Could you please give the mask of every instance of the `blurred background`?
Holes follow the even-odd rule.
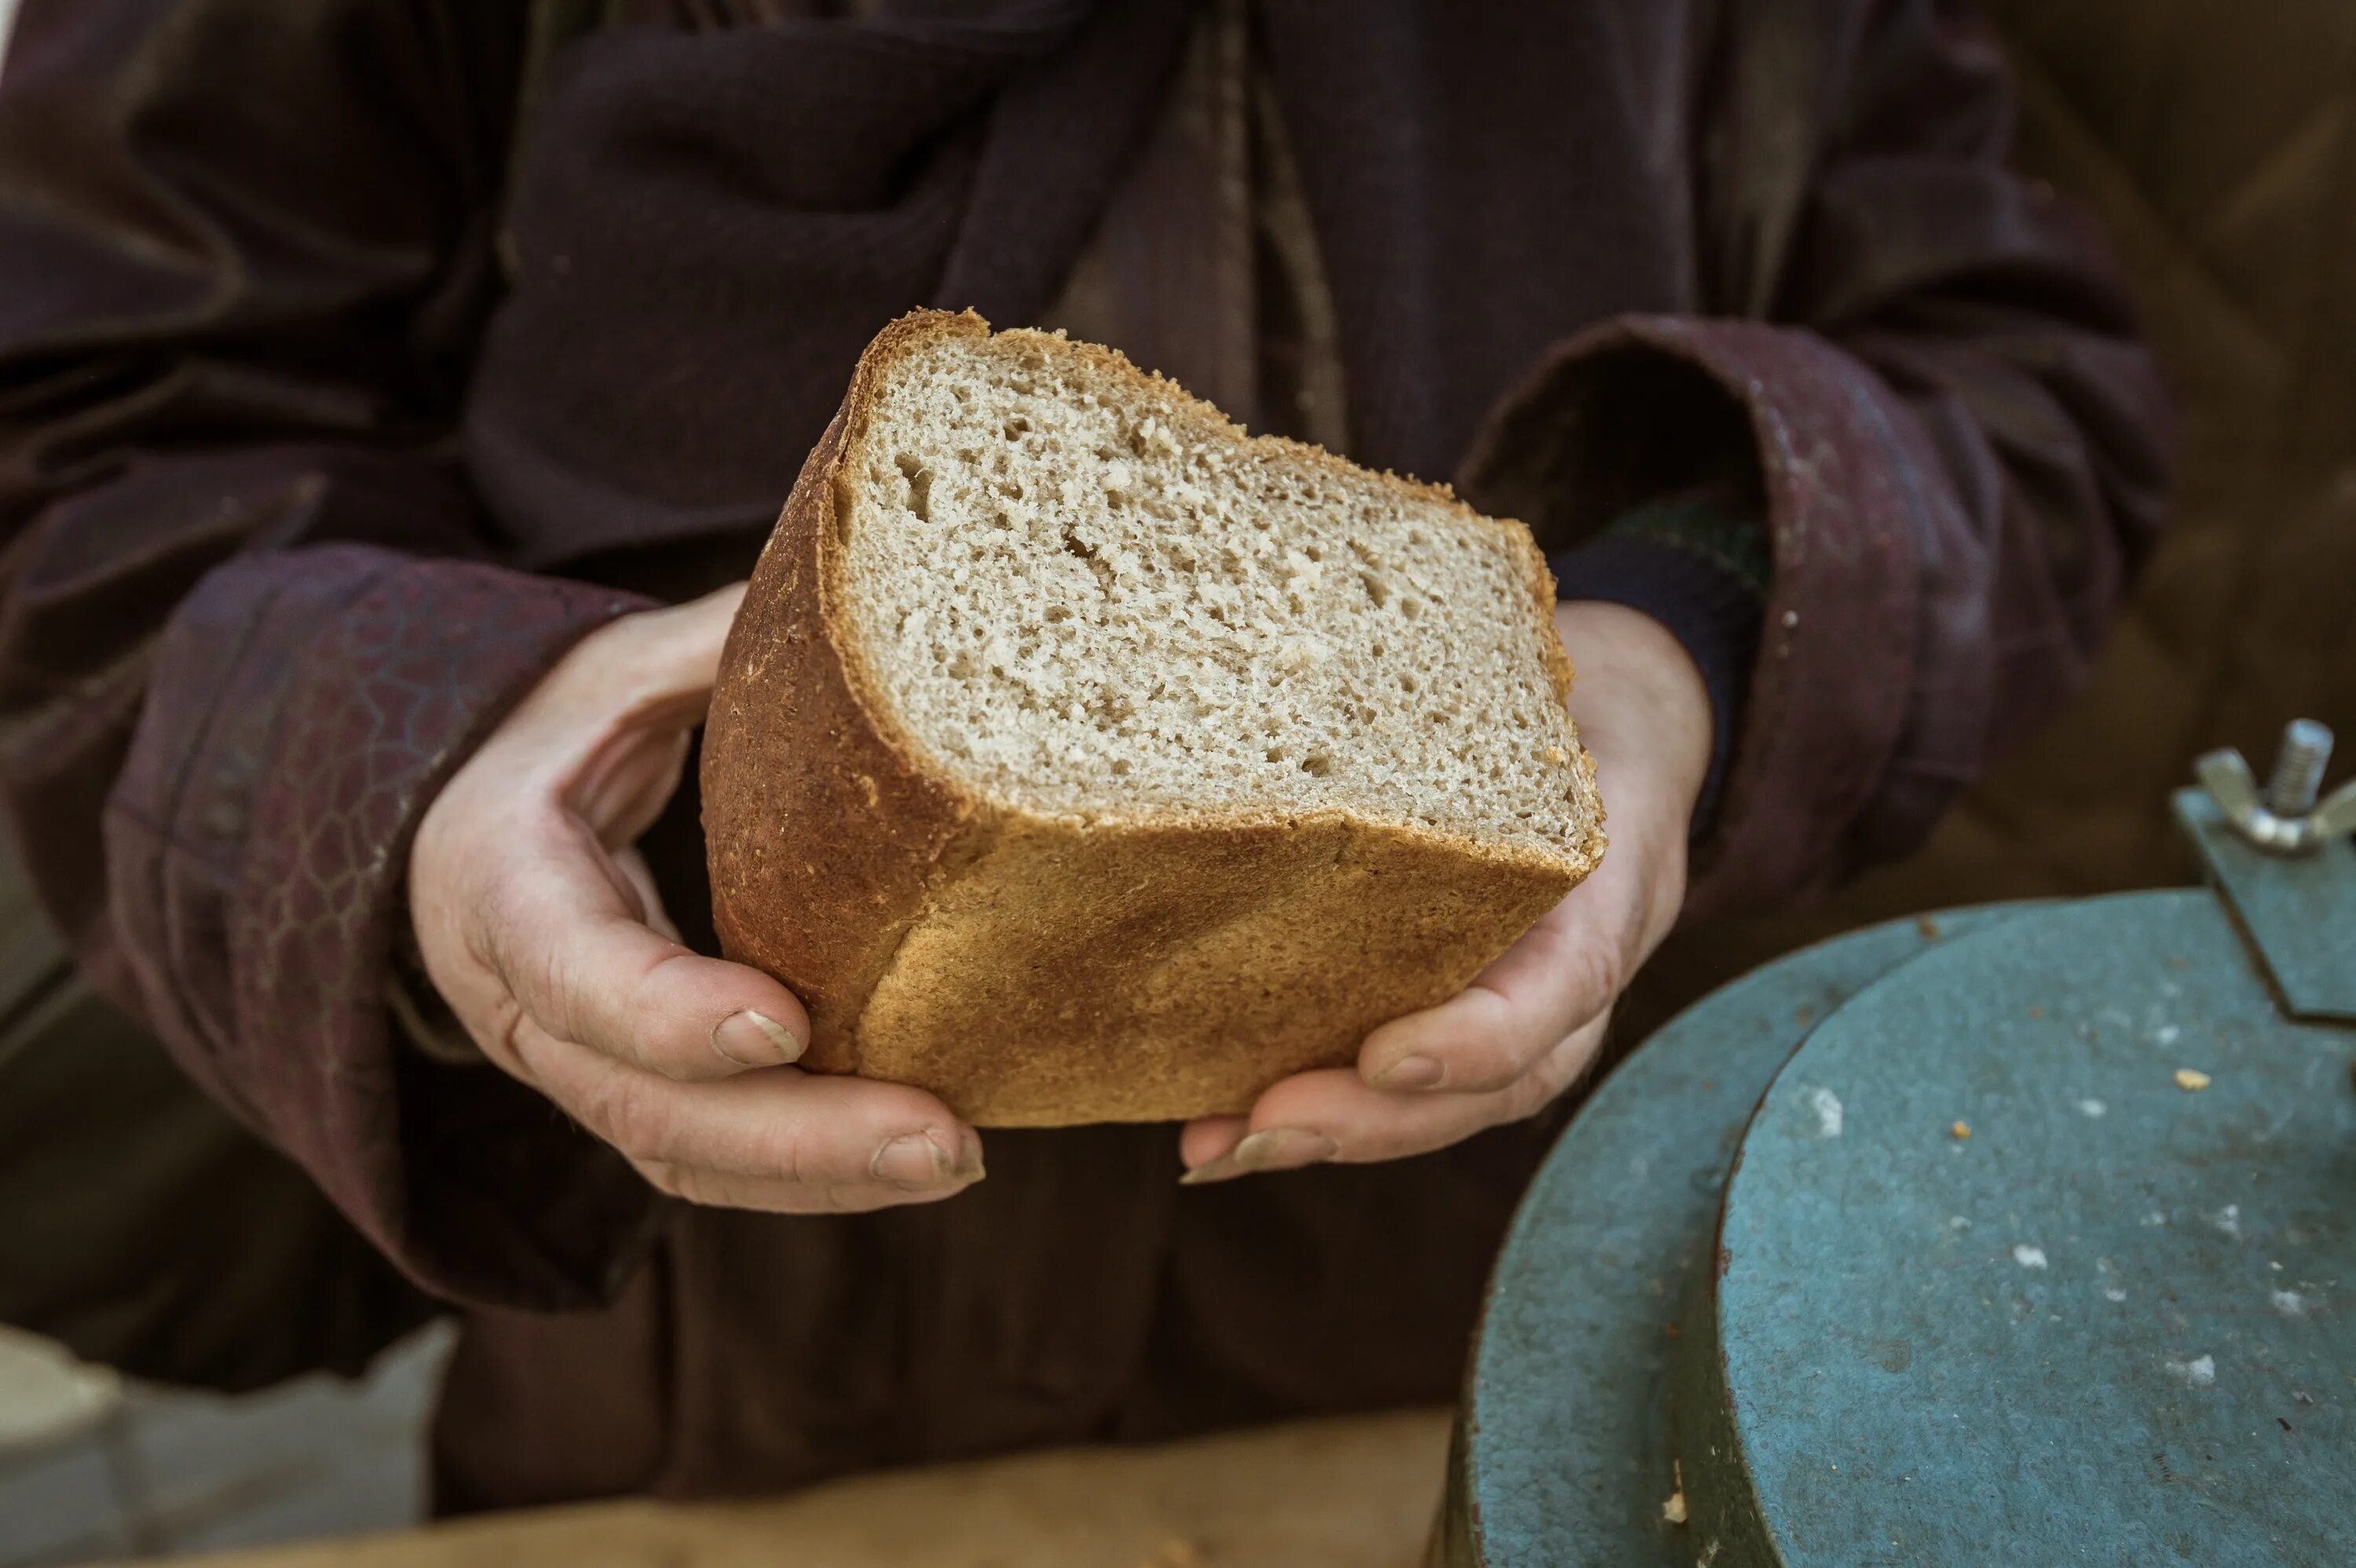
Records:
[[[2304,714],[2356,735],[2356,8],[2343,0],[2000,0],[1992,7],[2020,80],[2019,162],[2090,205],[2107,225],[2183,404],[2183,463],[2177,520],[2080,701],[1972,794],[1923,851],[1796,919],[1687,931],[1663,953],[1621,1015],[1639,1031],[1717,984],[1801,943],[1885,915],[2002,898],[2087,892],[2190,880],[2163,805],[2199,752],[2233,744],[2263,764],[2285,720]],[[155,1049],[84,994],[5,865],[0,865],[0,1321],[19,1326],[0,1336],[0,1568],[199,1550],[396,1525],[421,1507],[420,1427],[444,1342],[426,1314],[299,1178],[185,1086]],[[285,1375],[325,1356],[356,1376]],[[155,1213],[173,1215],[168,1245],[153,1241]],[[349,1347],[391,1340],[370,1365]],[[0,0],[0,37],[16,3]]]

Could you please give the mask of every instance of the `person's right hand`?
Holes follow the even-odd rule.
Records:
[[[694,1202],[788,1212],[857,1211],[947,1197],[982,1177],[980,1139],[937,1098],[917,1089],[796,1069],[809,1029],[802,1005],[780,984],[753,968],[698,955],[679,943],[633,841],[651,825],[677,787],[691,732],[705,709],[742,585],[683,606],[623,617],[591,635],[569,653],[459,770],[425,814],[409,864],[410,906],[428,975],[487,1057],[623,1153],[657,1189]]]

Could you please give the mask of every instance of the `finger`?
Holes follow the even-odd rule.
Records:
[[[501,731],[500,741],[514,750],[515,770],[588,820],[609,847],[627,844],[648,829],[675,792],[692,727],[703,719],[734,611],[742,595],[741,584],[680,607],[632,616],[593,634],[542,684]]]
[[[937,1201],[962,1191],[969,1183],[939,1183],[927,1186],[883,1185],[874,1182],[824,1185],[741,1177],[690,1166],[634,1161],[643,1177],[661,1192],[696,1205],[787,1214],[856,1213],[905,1205]]]
[[[704,652],[706,685],[716,673],[722,648],[748,588],[749,581],[738,581],[658,613],[674,618],[682,639]]]
[[[562,806],[581,817],[609,850],[631,845],[653,827],[678,790],[689,750],[691,727],[701,719],[707,705],[700,700],[684,700],[669,709],[642,710],[617,722],[619,726],[587,747],[569,771],[552,782],[552,795]]]
[[[595,1135],[643,1167],[699,1172],[680,1181],[701,1191],[749,1193],[765,1185],[801,1189],[795,1211],[824,1211],[851,1203],[864,1189],[875,1199],[955,1190],[984,1176],[980,1138],[935,1097],[913,1087],[782,1069],[720,1081],[680,1082],[637,1071],[552,1037],[527,1022],[517,1033],[518,1052],[544,1093]]]
[[[517,712],[529,721],[546,718],[562,728],[578,720],[574,709],[584,707],[600,720],[616,710],[616,695],[625,698],[625,707],[669,698],[707,694],[716,679],[727,635],[747,585],[738,582],[680,605],[634,614],[609,624],[583,641],[555,672],[563,678],[544,682]]]
[[[1508,1086],[1554,1050],[1558,1042],[1609,1008],[1639,956],[1644,901],[1636,878],[1614,874],[1610,861],[1546,916],[1460,993],[1440,1005],[1384,1024],[1369,1034],[1359,1056],[1359,1073],[1370,1087],[1389,1091],[1490,1092]]]
[[[631,912],[635,917],[667,939],[677,942],[680,933],[664,908],[650,868],[642,854],[634,846],[610,851],[612,859],[637,901]]]
[[[705,713],[742,583],[684,605],[626,616],[584,637],[527,696],[477,755],[496,755],[503,795],[544,790],[555,794],[600,823],[618,819],[634,804],[651,795],[667,800],[689,731]],[[673,731],[677,740],[665,749],[643,744],[647,731]]]
[[[635,918],[637,891],[577,819],[559,816],[516,846],[513,859],[489,883],[473,920],[481,955],[529,1019],[545,1033],[669,1079],[709,1079],[797,1061],[809,1041],[810,1023],[800,1003],[784,986],[756,969],[698,955]]]
[[[1250,1119],[1245,1115],[1218,1115],[1197,1118],[1182,1126],[1179,1142],[1179,1153],[1183,1164],[1191,1169],[1229,1154],[1250,1130]]]
[[[1343,1068],[1299,1074],[1269,1088],[1253,1107],[1249,1133],[1224,1156],[1190,1169],[1183,1180],[1192,1184],[1315,1163],[1361,1163],[1406,1157],[1448,1147],[1481,1131],[1535,1115],[1568,1089],[1594,1059],[1609,1019],[1597,1019],[1563,1039],[1510,1086],[1483,1093],[1403,1095],[1373,1089],[1355,1072]]]

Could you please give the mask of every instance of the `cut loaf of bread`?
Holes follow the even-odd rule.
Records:
[[[725,649],[703,751],[703,796],[717,925],[728,955],[775,974],[806,1002],[815,1028],[804,1065],[922,1085],[978,1125],[1051,1125],[1238,1112],[1285,1074],[1350,1062],[1370,1029],[1455,993],[1596,865],[1604,843],[1592,770],[1563,707],[1572,674],[1551,624],[1552,581],[1524,527],[1477,516],[1443,490],[1361,470],[1311,446],[1246,435],[1213,408],[1102,348],[937,312],[892,324],[871,345],[762,557]]]

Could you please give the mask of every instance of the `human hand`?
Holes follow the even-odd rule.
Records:
[[[910,1087],[803,1072],[793,1066],[809,1038],[807,1014],[787,989],[756,969],[696,955],[679,942],[635,842],[676,792],[692,729],[702,718],[743,584],[682,606],[626,616],[590,635],[562,659],[443,789],[422,822],[408,869],[412,913],[427,973],[486,1056],[623,1153],[657,1189],[694,1202],[787,1212],[856,1211],[948,1197],[983,1176],[980,1138],[933,1095]]]
[[[1557,606],[1556,624],[1578,673],[1569,705],[1608,806],[1610,846],[1600,868],[1452,999],[1380,1026],[1366,1038],[1355,1067],[1299,1073],[1265,1090],[1248,1116],[1201,1117],[1183,1128],[1180,1149],[1190,1184],[1323,1162],[1357,1163],[1398,1158],[1446,1147],[1485,1128],[1533,1115],[1565,1091],[1595,1057],[1619,992],[1673,926],[1684,895],[1690,818],[1711,757],[1712,718],[1708,693],[1689,656],[1664,626],[1639,612],[1609,603],[1572,602]]]

